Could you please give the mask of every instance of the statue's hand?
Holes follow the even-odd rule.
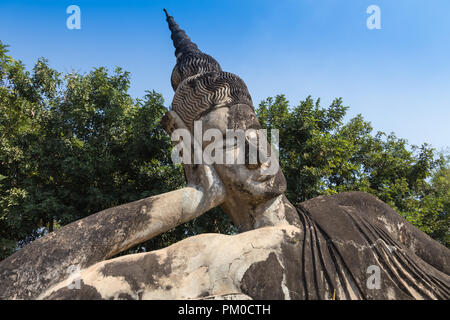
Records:
[[[195,188],[203,193],[202,201],[202,205],[207,206],[214,207],[221,204],[225,199],[226,193],[224,185],[219,176],[212,165],[204,164],[193,164],[193,160],[192,158],[190,164],[183,163],[183,166],[188,187]],[[170,136],[175,129],[184,129],[188,131],[190,135],[191,146],[185,146],[185,148],[190,148],[190,150],[194,150],[195,143],[197,150],[202,150],[201,143],[200,141],[195,140],[193,136],[181,118],[173,110],[166,113],[163,119],[163,125]],[[186,143],[182,140],[177,143]]]

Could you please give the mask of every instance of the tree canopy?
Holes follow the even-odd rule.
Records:
[[[51,68],[44,58],[39,59],[31,71],[27,71],[23,64],[9,56],[7,47],[0,42],[0,260],[6,257],[22,246],[66,224],[107,208],[179,188],[185,184],[181,166],[172,164],[170,157],[171,143],[159,122],[166,110],[162,96],[154,91],[148,91],[142,99],[130,97],[130,73],[118,68],[111,72],[101,66],[85,74],[74,72],[63,74]],[[288,198],[295,203],[323,194],[360,190],[373,194],[390,205],[413,224],[443,244],[449,246],[450,174],[449,158],[439,154],[429,145],[409,146],[406,140],[398,138],[393,134],[374,133],[370,124],[360,115],[344,122],[347,108],[342,105],[342,99],[337,99],[327,108],[320,107],[320,101],[308,97],[297,106],[291,107],[283,94],[263,101],[256,110],[263,128],[280,130],[280,158],[282,167],[288,182]],[[188,236],[206,232],[232,233],[236,231],[227,216],[217,208],[198,218],[134,248],[132,252],[161,248]]]
[[[373,132],[372,126],[359,115],[344,123],[344,119],[348,107],[343,106],[342,99],[335,99],[328,108],[321,108],[319,98],[315,101],[309,96],[297,106],[290,108],[289,103],[282,94],[273,98],[269,98],[261,102],[257,111],[258,117],[263,127],[279,129],[280,150],[279,151],[280,161],[288,183],[288,191],[287,196],[292,202],[297,203],[317,196],[348,191],[361,191],[373,194],[391,206],[401,215],[417,227],[445,245],[450,246],[450,219],[449,215],[450,195],[450,164],[448,155],[440,154],[427,144],[420,146],[409,146],[406,140],[396,137],[394,133]]]

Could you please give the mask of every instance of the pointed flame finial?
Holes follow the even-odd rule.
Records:
[[[175,49],[175,56],[178,58],[181,54],[191,52],[202,52],[198,48],[196,44],[192,42],[190,38],[187,35],[185,31],[181,29],[172,16],[170,16],[166,9],[163,9],[166,15],[166,21],[167,21],[172,34],[171,35]]]

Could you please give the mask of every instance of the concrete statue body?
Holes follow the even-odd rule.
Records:
[[[285,197],[286,181],[281,169],[270,175],[264,174],[264,169],[271,165],[271,159],[253,164],[183,164],[188,186],[182,189],[108,209],[66,226],[28,245],[0,263],[0,298],[5,299],[333,299],[450,299],[450,250],[435,241],[403,219],[387,205],[373,196],[358,191],[314,198],[294,207]],[[201,121],[203,131],[213,128],[224,134],[229,129],[261,129],[246,84],[236,75],[223,71],[216,60],[200,51],[170,15],[166,15],[176,51],[177,63],[170,78],[175,92],[172,107],[163,120],[168,134],[181,127],[193,132],[194,121]],[[205,234],[191,237],[160,250],[111,258],[116,254],[198,216],[217,205],[230,216],[240,233],[235,235]],[[225,151],[237,157],[241,151],[232,147]],[[77,266],[78,273],[66,273],[70,266]],[[192,141],[205,149],[209,142]],[[377,273],[378,279],[370,278]]]

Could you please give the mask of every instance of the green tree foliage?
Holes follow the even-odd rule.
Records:
[[[170,159],[171,142],[159,123],[166,110],[161,94],[148,91],[143,99],[134,99],[129,95],[130,75],[117,67],[113,73],[104,68],[97,68],[86,74],[72,73],[62,74],[50,68],[45,59],[39,59],[30,73],[22,63],[9,56],[6,46],[0,42],[0,259],[4,258],[22,246],[61,226],[107,208],[179,188],[185,184],[181,166],[174,166]],[[263,127],[280,129],[280,156],[282,166],[288,181],[288,196],[294,203],[322,194],[328,194],[350,190],[359,190],[371,193],[386,201],[411,222],[444,244],[449,245],[450,172],[449,161],[437,156],[434,150],[427,145],[409,150],[405,140],[381,133],[373,135],[371,125],[359,115],[344,124],[345,108],[340,100],[335,100],[329,108],[323,108],[309,97],[297,107],[290,108],[286,99],[282,95],[263,101],[257,110]],[[127,252],[146,251],[161,248],[189,236],[205,232],[232,233],[236,231],[227,216],[216,208],[196,219],[134,248]]]
[[[373,134],[371,125],[359,115],[344,123],[347,107],[342,106],[342,99],[335,99],[328,108],[320,108],[320,98],[315,101],[310,97],[291,109],[289,103],[283,95],[262,101],[257,111],[262,126],[267,129],[279,129],[280,148],[279,146],[280,162],[288,182],[288,198],[296,203],[321,195],[349,191],[362,191],[371,193],[387,203],[408,220],[423,231],[442,243],[449,246],[450,219],[449,214],[450,190],[450,172],[449,161],[425,143],[422,147],[413,146],[409,147],[406,140],[398,138],[392,133],[388,135],[381,132]]]
[[[166,110],[162,96],[155,92],[148,92],[143,99],[133,99],[128,93],[130,82],[129,74],[117,67],[111,75],[106,68],[97,68],[86,74],[71,73],[63,75],[50,68],[45,59],[39,59],[31,72],[27,71],[22,63],[9,56],[6,46],[0,42],[0,259],[5,258],[17,249],[59,227],[107,208],[176,189],[184,186],[184,177],[181,166],[172,165],[170,156],[171,144],[170,139],[161,126],[160,121]],[[216,209],[209,213],[130,250],[134,252],[161,248],[188,236],[205,232],[231,233],[233,229],[228,218]]]

